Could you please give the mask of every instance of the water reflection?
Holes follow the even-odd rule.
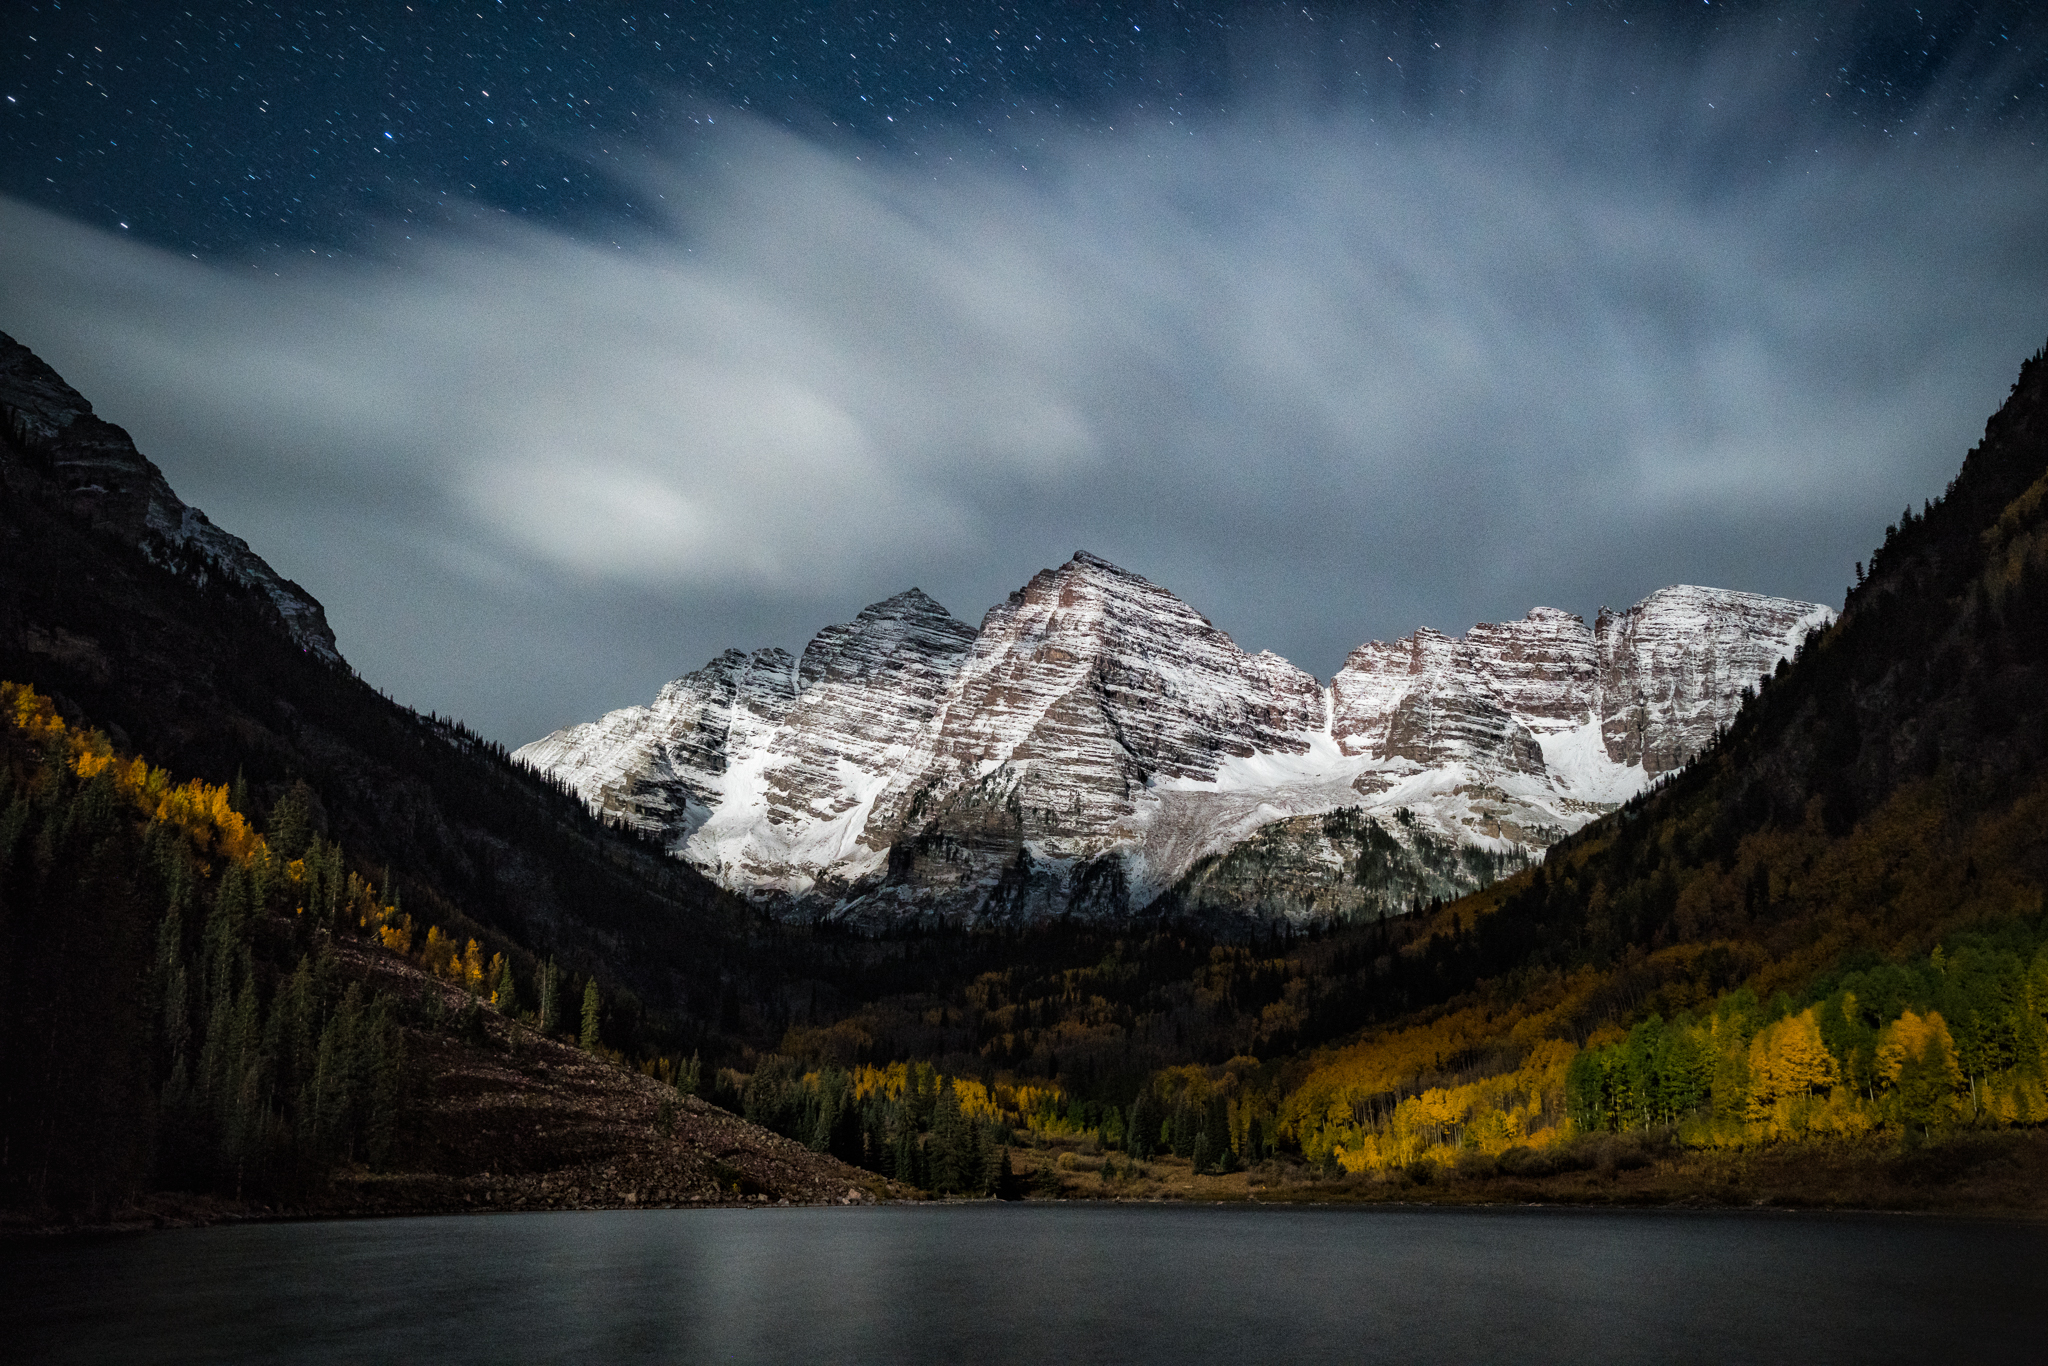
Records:
[[[0,1243],[0,1355],[52,1361],[715,1361],[1533,1361],[2040,1360],[2048,1317],[2048,1228],[2035,1224],[1856,1216],[1497,1210],[978,1207],[538,1214],[250,1227]]]

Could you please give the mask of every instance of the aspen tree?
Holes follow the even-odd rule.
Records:
[[[540,974],[539,1029],[544,1036],[552,1036],[561,1028],[560,973],[554,961],[550,956]]]

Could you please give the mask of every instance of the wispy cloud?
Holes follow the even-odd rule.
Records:
[[[183,492],[330,603],[350,657],[408,700],[462,713],[513,740],[619,701],[731,644],[785,643],[915,581],[970,618],[1035,569],[1085,545],[1170,585],[1240,638],[1327,674],[1360,639],[1556,604],[1583,611],[1680,579],[1828,597],[1902,504],[1938,492],[2023,356],[2048,333],[2048,175],[2024,137],[1845,133],[1812,114],[1801,66],[1760,41],[1677,60],[1612,52],[1545,59],[1521,40],[1470,56],[1470,98],[1441,83],[1424,107],[1368,99],[1317,106],[1278,90],[1199,121],[1140,113],[1113,129],[1034,129],[1022,163],[931,140],[891,152],[827,146],[729,117],[682,156],[645,163],[643,194],[670,208],[665,230],[616,241],[494,223],[452,224],[390,260],[229,267],[184,260],[16,204],[0,203],[0,324],[43,353],[160,461]]]

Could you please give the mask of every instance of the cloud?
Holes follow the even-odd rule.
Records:
[[[464,715],[513,742],[639,694],[730,644],[785,643],[915,581],[970,619],[1037,568],[1085,545],[1170,585],[1251,648],[1272,647],[1325,676],[1360,639],[1519,613],[1540,601],[1586,612],[1682,580],[1829,597],[1900,506],[1937,493],[2048,321],[2048,185],[2035,150],[2001,134],[1953,135],[1928,148],[1814,121],[1798,64],[1606,53],[1601,83],[1517,40],[1467,62],[1480,99],[1303,101],[1282,90],[1198,120],[1135,113],[1112,129],[1037,128],[1029,168],[940,137],[890,151],[824,144],[728,117],[685,154],[644,163],[642,193],[671,208],[663,229],[620,241],[486,222],[450,224],[393,259],[207,266],[0,201],[0,324],[40,351],[165,466],[178,488],[328,602],[351,659],[407,700]]]

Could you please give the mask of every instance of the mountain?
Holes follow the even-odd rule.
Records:
[[[515,957],[525,981],[548,954],[658,1008],[774,1038],[785,965],[752,955],[759,918],[687,867],[600,823],[578,802],[459,725],[402,707],[354,674],[339,654],[319,604],[235,537],[180,500],[155,465],[25,346],[0,333],[0,678],[34,686],[75,723],[104,728],[117,748],[210,784],[244,784],[251,813],[265,812],[298,782],[307,786],[316,831],[346,846],[362,874],[435,923]]]
[[[1549,608],[1454,639],[1433,631],[1359,647],[1327,687],[1271,652],[1249,655],[1170,591],[1084,551],[1035,577],[971,628],[914,588],[818,634],[797,661],[781,651],[731,652],[663,688],[654,702],[556,732],[514,753],[570,786],[597,810],[644,830],[720,883],[792,917],[826,916],[876,928],[929,917],[976,923],[1124,917],[1151,907],[1222,922],[1379,914],[1482,885],[1681,766],[1736,714],[1745,692],[1833,617],[1818,604],[1681,585],[1595,623]]]
[[[43,476],[46,495],[67,505],[95,531],[118,539],[199,586],[216,575],[253,592],[289,638],[322,661],[340,664],[341,656],[321,605],[296,583],[281,576],[240,538],[214,526],[204,513],[179,499],[157,466],[139,453],[127,431],[96,416],[91,404],[26,347],[0,333],[0,413],[5,415],[9,456]]]

